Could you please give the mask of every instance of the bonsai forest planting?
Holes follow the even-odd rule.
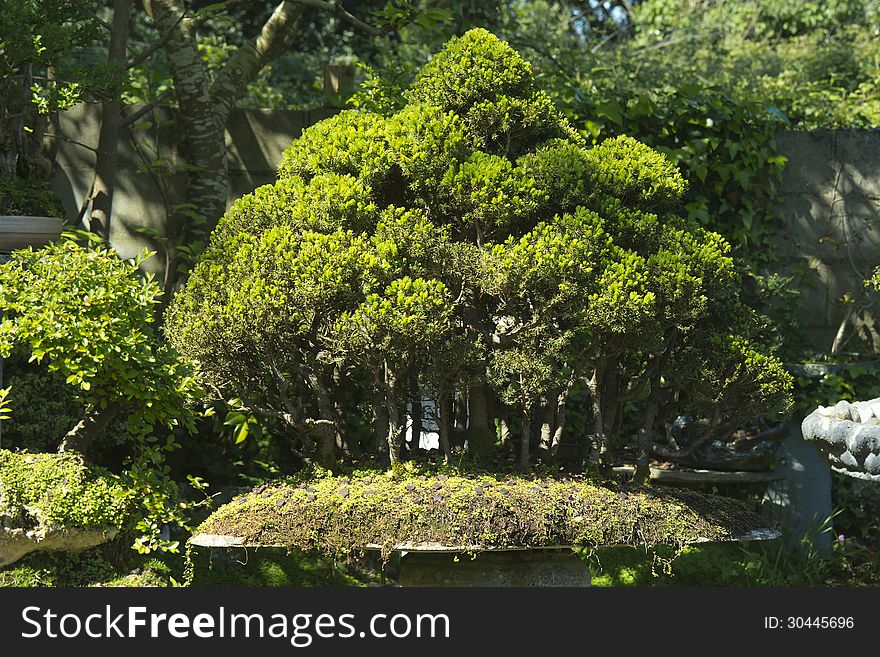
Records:
[[[695,83],[694,67],[712,69],[702,40],[682,42],[715,22],[717,7],[739,4],[644,0],[642,3],[376,3],[362,20],[353,2],[283,2],[261,23],[260,8],[245,3],[99,2],[98,18],[87,0],[16,0],[0,19],[0,585],[580,585],[670,582],[673,560],[712,561],[713,577],[699,584],[827,584],[832,578],[876,580],[876,552],[856,564],[852,546],[880,544],[870,509],[880,490],[880,388],[875,359],[861,368],[858,349],[880,341],[871,312],[880,272],[832,299],[852,276],[834,273],[844,257],[836,227],[823,232],[806,189],[825,174],[784,169],[788,157],[806,157],[805,136],[780,127],[817,127],[831,97],[857,108],[860,125],[879,111],[865,90],[878,52],[856,26],[821,28],[858,46],[859,85],[842,94],[836,79],[809,80],[814,61],[788,73],[804,81],[804,99],[795,100],[765,70],[788,62],[819,33],[810,22],[844,20],[821,11],[803,24],[786,22],[771,58],[751,33],[776,29],[773,9],[735,36],[727,27],[711,31],[731,59]],[[835,183],[832,205],[846,211],[846,263],[856,267],[851,226],[870,226],[847,186],[873,190],[851,134],[834,141],[829,160],[846,185]],[[824,286],[803,302],[826,324],[841,315],[829,363],[803,363],[813,333],[797,301],[812,267]],[[320,104],[304,69],[320,61],[326,87]],[[822,526],[809,536],[796,524],[809,514]]]
[[[279,545],[349,549],[423,543],[472,547],[588,545],[649,540],[677,543],[740,536],[761,523],[740,509],[736,524],[716,501],[717,525],[697,509],[702,500],[651,494],[645,499],[588,481],[564,483],[550,477],[481,480],[475,470],[531,472],[536,463],[553,463],[567,430],[568,401],[575,386],[586,387],[590,421],[580,448],[593,475],[600,478],[622,456],[625,411],[638,438],[638,475],[644,478],[654,442],[653,426],[663,399],[672,396],[680,409],[711,417],[712,428],[787,408],[791,381],[779,362],[750,343],[754,315],[738,298],[738,277],[725,240],[676,214],[686,182],[666,157],[629,137],[610,139],[590,149],[536,83],[529,65],[509,45],[481,29],[450,41],[416,76],[402,109],[390,115],[348,110],[310,127],[284,153],[276,182],[238,200],[220,222],[203,257],[167,312],[166,335],[219,398],[233,398],[241,413],[267,419],[290,450],[328,472],[368,461],[373,469],[355,470],[355,482],[318,474],[314,486],[268,490],[221,510],[208,521],[205,532]],[[422,472],[420,482],[393,483],[416,476],[403,460],[430,460],[418,454],[424,399],[430,400],[444,462],[466,468],[451,479]],[[653,525],[660,516],[674,522],[684,512],[678,531]]]

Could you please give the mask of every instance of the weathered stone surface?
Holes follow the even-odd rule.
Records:
[[[37,526],[31,529],[8,527],[2,526],[0,530],[0,567],[7,566],[33,551],[61,551],[76,554],[102,544],[112,539],[119,533],[114,527],[103,530]]]
[[[832,469],[857,478],[880,481],[880,419],[876,414],[880,407],[880,398],[868,401],[850,403],[842,400],[832,407],[821,406],[805,418],[802,424],[802,429],[805,439],[813,441],[831,464]]]
[[[761,512],[775,525],[783,529],[786,543],[789,548],[799,549],[805,539],[811,543],[815,551],[824,554],[830,554],[832,547],[832,537],[830,533],[821,531],[822,524],[831,516],[833,509],[831,494],[831,474],[827,462],[814,443],[805,441],[801,433],[800,422],[790,422],[788,434],[777,451],[774,472],[781,478],[771,483],[765,491]]]
[[[587,564],[570,550],[526,550],[515,551],[484,552],[475,555],[448,553],[432,553],[410,552],[404,553],[401,558],[399,583],[407,587],[590,587],[591,575]]]

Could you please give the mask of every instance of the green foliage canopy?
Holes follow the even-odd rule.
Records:
[[[372,450],[388,449],[393,464],[400,456],[406,401],[432,395],[447,412],[440,425],[453,422],[442,397],[453,392],[466,400],[467,429],[472,453],[492,453],[494,417],[520,417],[520,465],[528,466],[533,429],[541,425],[540,449],[551,454],[564,428],[564,401],[576,381],[589,387],[593,420],[590,442],[594,460],[608,459],[618,443],[618,420],[623,403],[640,398],[648,421],[656,415],[661,387],[675,387],[674,369],[692,353],[705,362],[731,364],[714,379],[673,390],[683,407],[707,412],[722,399],[757,397],[764,414],[786,409],[790,380],[773,357],[761,354],[748,339],[755,321],[738,297],[738,280],[726,241],[680,213],[687,186],[677,167],[667,157],[630,137],[620,136],[590,149],[538,86],[529,66],[508,44],[479,28],[449,42],[416,77],[402,108],[388,116],[350,110],[307,129],[284,154],[278,182],[238,201],[220,223],[201,262],[169,309],[166,326],[171,343],[193,360],[218,395],[235,396],[248,411],[284,421],[297,449],[317,449],[321,460],[331,466],[337,446],[345,446],[346,422],[357,409],[370,409],[377,436]],[[469,360],[459,375],[435,370]]]

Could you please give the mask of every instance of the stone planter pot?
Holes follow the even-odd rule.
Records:
[[[0,253],[8,254],[13,251],[31,246],[36,247],[41,247],[57,239],[62,231],[63,223],[62,219],[52,217],[18,216],[0,215]]]

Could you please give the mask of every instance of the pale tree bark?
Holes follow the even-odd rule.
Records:
[[[76,424],[66,435],[59,447],[58,452],[69,452],[73,451],[84,454],[98,436],[122,410],[123,405],[119,402],[111,402],[104,408],[97,407]]]
[[[386,362],[384,369],[385,374],[383,382],[388,419],[388,443],[390,462],[393,469],[401,461],[401,449],[405,427],[401,416],[397,393],[398,378]]]
[[[641,483],[649,482],[650,472],[649,464],[653,445],[653,427],[656,420],[660,402],[660,356],[656,355],[651,358],[648,368],[648,376],[650,388],[650,392],[647,400],[641,425],[638,431],[638,441],[639,451],[634,478]]]
[[[389,417],[384,392],[384,368],[378,368],[375,372],[372,399],[373,413],[374,451],[381,456],[389,453],[389,448],[387,440],[389,433]]]
[[[572,371],[571,375],[567,384],[559,393],[556,400],[556,404],[555,423],[551,446],[551,458],[556,458],[566,423],[566,411],[568,398],[576,380],[576,372]]]
[[[540,431],[540,438],[539,442],[541,459],[547,459],[551,454],[553,434],[555,426],[556,412],[556,395],[552,394],[541,397],[541,408],[543,412],[543,416]]]
[[[216,220],[225,212],[228,183],[228,175],[225,138],[225,117],[218,109],[211,93],[209,81],[198,51],[192,19],[185,16],[186,8],[181,0],[144,0],[145,7],[159,32],[166,37],[164,49],[170,66],[179,108],[179,118],[185,139],[186,159],[189,166],[187,185],[187,201],[196,205],[197,211],[210,220]],[[172,239],[179,226],[168,226]]]
[[[591,437],[592,449],[590,456],[590,464],[594,466],[604,465],[607,455],[608,448],[603,413],[603,387],[606,361],[605,357],[600,357],[595,365],[592,376],[586,383],[590,394],[590,405],[593,424]]]

